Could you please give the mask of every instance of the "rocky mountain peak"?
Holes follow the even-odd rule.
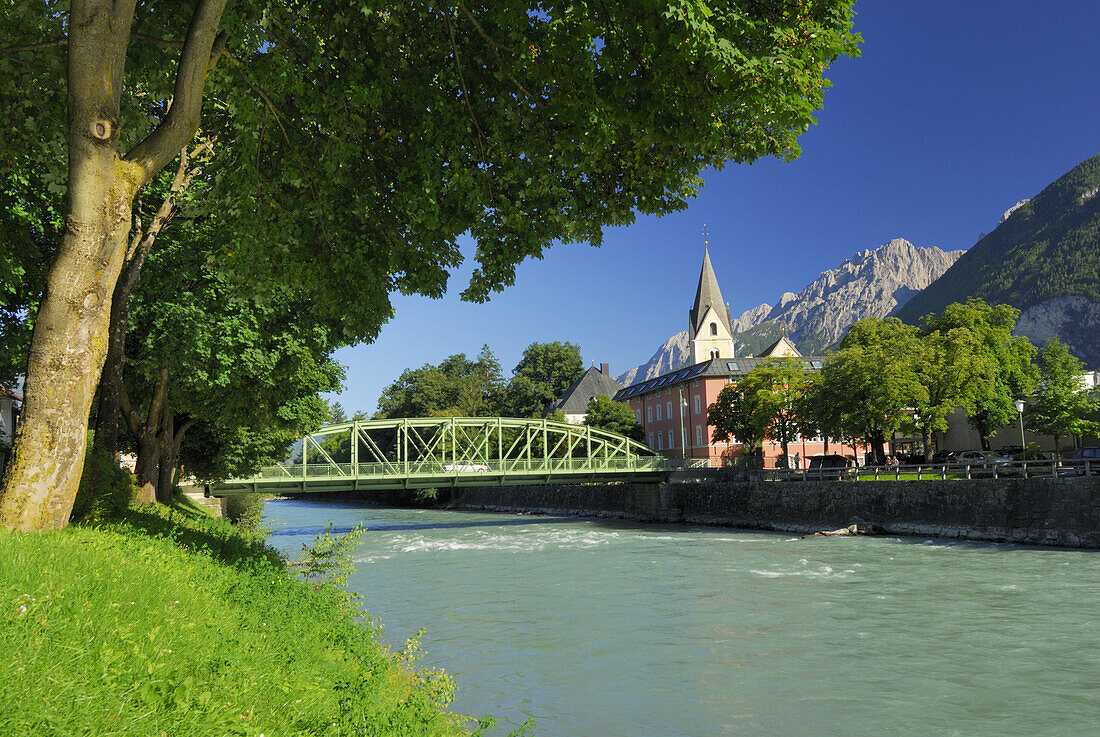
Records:
[[[837,343],[849,326],[857,320],[888,315],[934,281],[962,255],[962,251],[947,252],[935,247],[917,247],[905,239],[895,238],[877,248],[861,250],[834,269],[826,271],[797,293],[783,292],[774,305],[763,304],[746,311],[732,321],[738,355],[757,352],[776,338],[785,329],[804,354],[820,353]],[[688,333],[682,332],[672,337],[644,364],[616,378],[625,385],[664,374],[684,364],[688,359]]]

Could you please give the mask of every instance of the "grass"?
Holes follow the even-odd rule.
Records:
[[[454,686],[445,676],[416,669],[411,653],[389,653],[378,643],[378,626],[363,621],[353,600],[335,585],[302,583],[259,536],[240,533],[225,520],[216,520],[188,501],[169,508],[157,505],[129,509],[121,519],[41,534],[0,533],[0,735],[464,735],[466,720],[443,711]]]

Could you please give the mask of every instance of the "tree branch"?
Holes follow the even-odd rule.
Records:
[[[68,37],[65,37],[49,41],[31,44],[0,48],[0,54],[18,53],[19,52],[30,51],[67,45],[68,43]]]
[[[145,184],[175,156],[177,152],[192,140],[201,122],[201,109],[206,77],[225,49],[226,34],[216,32],[227,0],[199,0],[183,45],[171,105],[167,114],[158,126],[126,155],[125,159],[141,165]]]

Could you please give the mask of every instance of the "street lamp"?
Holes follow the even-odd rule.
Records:
[[[680,407],[680,419],[681,441],[682,458],[686,458],[686,436],[685,431],[684,418],[688,405],[683,393],[683,387],[682,385],[678,387]]]
[[[1015,400],[1014,403],[1015,408],[1018,413],[1019,425],[1021,444],[1021,452],[1026,451],[1026,448],[1024,438],[1023,414],[1025,403],[1021,400]]]

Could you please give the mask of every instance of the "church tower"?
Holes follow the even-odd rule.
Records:
[[[689,313],[689,352],[692,364],[696,364],[715,358],[735,358],[733,337],[729,310],[724,301],[709,256],[709,248],[704,240],[705,252],[694,305]]]

